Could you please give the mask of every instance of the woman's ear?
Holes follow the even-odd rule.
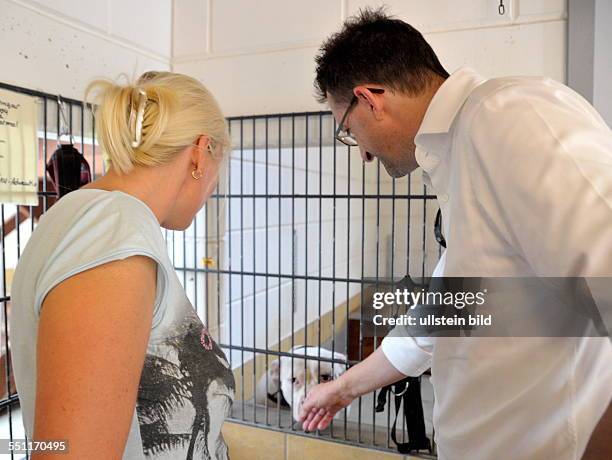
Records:
[[[205,135],[200,135],[196,140],[195,144],[199,147],[200,147],[202,151],[206,151],[210,152],[211,146],[211,144],[209,136]]]
[[[191,150],[191,167],[202,171],[205,164],[208,156],[212,156],[211,149],[210,138],[206,135],[200,135],[195,141]]]

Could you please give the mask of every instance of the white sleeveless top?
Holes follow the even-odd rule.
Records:
[[[234,395],[234,378],[224,353],[212,339],[191,305],[171,263],[159,223],[151,209],[141,200],[125,192],[94,189],[79,189],[64,196],[41,217],[19,260],[14,277],[11,292],[10,337],[13,366],[26,434],[31,439],[33,430],[36,381],[36,353],[39,316],[42,300],[54,286],[73,275],[101,264],[139,254],[149,256],[157,262],[157,287],[151,331],[130,432],[123,459],[228,459],[227,449],[221,433],[222,422],[230,413]]]

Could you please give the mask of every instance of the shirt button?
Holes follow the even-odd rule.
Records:
[[[446,194],[443,194],[439,197],[440,201],[444,202],[444,203],[448,202],[449,198],[449,195],[445,193]]]

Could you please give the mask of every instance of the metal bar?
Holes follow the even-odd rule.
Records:
[[[376,245],[375,268],[376,290],[378,290],[379,275],[380,249],[380,198],[377,198],[376,203]],[[373,444],[376,445],[376,398],[372,397],[372,432]],[[380,196],[380,160],[377,158],[377,195]],[[377,347],[377,329],[375,323],[374,325],[373,350],[375,351]]]
[[[361,233],[362,237],[361,252],[361,271],[360,294],[359,325],[360,323],[359,332],[359,361],[363,360],[363,351],[364,341],[362,325],[363,324],[364,290],[365,266],[365,199],[362,199]],[[362,396],[359,396],[358,405],[358,443],[362,443],[361,421],[362,407],[363,402],[362,400]],[[362,162],[362,195],[365,196],[365,163]]]
[[[217,199],[215,208],[216,216],[215,222],[216,226],[216,230],[215,234],[216,240],[216,254],[215,265],[216,271],[217,323],[217,341],[221,341],[223,336],[221,326],[221,275],[219,271],[221,264],[221,257],[220,246],[223,239],[220,236],[220,199]],[[205,224],[206,228],[206,245],[208,245],[209,231],[209,221],[206,214],[206,220]],[[226,178],[231,158],[223,165]],[[210,296],[208,291],[209,285],[207,281],[206,294],[206,305]],[[231,318],[231,292],[228,304],[230,308],[229,315]],[[218,181],[216,185],[217,194],[219,193],[220,181]],[[231,150],[227,155],[231,156]],[[227,188],[227,183],[223,185]]]
[[[5,332],[4,345],[6,352],[5,374],[7,385],[7,395],[10,399],[11,394],[10,387],[11,365],[11,361],[9,353],[8,321],[7,308],[7,302],[3,302],[3,324]],[[5,221],[5,217],[4,213],[5,205],[1,203],[0,208],[1,227],[2,239],[1,243],[2,247],[2,282],[2,293],[3,297],[7,297],[6,288],[6,250],[5,246],[6,242]],[[9,439],[13,440],[12,404],[7,405],[9,428]],[[11,452],[11,458],[13,458],[13,452]]]
[[[74,104],[70,103],[68,104],[69,110],[69,141],[72,145],[74,139],[73,138],[73,105]]]
[[[427,202],[423,199],[423,224],[422,231],[423,229],[422,248],[422,271],[421,275],[423,279],[425,276],[426,252],[426,235],[427,231],[426,224],[427,206]],[[423,186],[424,194],[426,194],[427,187],[424,183]]]
[[[225,274],[265,277],[279,277],[287,279],[296,280],[321,281],[333,282],[334,281],[342,283],[353,283],[360,284],[364,280],[357,278],[332,277],[326,276],[312,276],[284,274],[273,273],[257,272],[234,270],[220,270],[220,273]],[[205,272],[216,273],[216,270],[199,268],[194,269],[190,269],[178,267],[174,267],[178,270],[187,270],[197,272]]]
[[[240,194],[242,195],[244,191],[244,124],[242,118],[240,121]],[[244,271],[244,212],[243,201],[241,198],[240,203],[240,263],[241,271]],[[240,331],[241,337],[241,344],[244,348],[244,275],[240,274],[240,281],[241,305],[241,312],[240,321],[241,327]],[[245,420],[244,387],[244,349],[241,352],[241,381],[242,419]]]
[[[93,107],[90,106],[92,124],[92,176],[93,180],[95,180],[97,176],[96,173],[96,141],[95,120],[94,111]]]
[[[217,322],[218,340],[221,340],[222,335],[221,324],[221,274],[220,270],[221,264],[221,257],[220,246],[223,239],[220,235],[220,199],[217,199],[216,204],[216,264],[215,262],[216,273],[217,317]],[[208,218],[206,221],[206,236],[209,237]],[[230,159],[224,168],[229,168]],[[216,187],[218,193],[219,190],[219,181]],[[228,305],[231,306],[231,294]],[[227,183],[223,185],[227,188]],[[222,201],[225,205],[226,200]],[[226,170],[226,178],[227,176],[227,169]],[[231,308],[230,309],[230,317],[231,315]],[[207,299],[209,298],[207,294]]]
[[[305,354],[303,353],[295,353],[271,350],[267,350],[262,348],[236,345],[232,345],[220,342],[218,345],[227,348],[235,350],[264,354],[282,357],[304,358]],[[326,362],[339,364],[352,365],[360,362],[357,360],[340,360],[338,359],[321,357],[320,359],[322,362]],[[319,358],[311,357],[314,359],[318,359]],[[310,358],[310,355],[307,356]]]
[[[278,240],[278,318],[278,348],[280,352],[282,343],[281,340],[281,301],[282,279],[281,274],[282,268],[281,264],[282,260],[281,258],[282,250],[282,230],[281,226],[282,222],[281,218],[282,210],[280,195],[282,189],[281,185],[282,181],[282,170],[281,166],[282,152],[282,119],[279,115],[278,120],[278,188],[279,192],[278,207],[278,231],[279,235]],[[280,398],[277,398],[277,424],[279,428],[281,425]]]
[[[296,306],[295,283],[295,207],[295,200],[293,197],[291,203],[292,250],[292,293],[291,324],[291,343],[292,349],[295,345],[295,310]],[[292,195],[295,196],[295,114],[291,118],[292,127],[291,145],[292,161]],[[294,360],[292,356],[291,361],[291,382],[294,378]],[[291,407],[295,407],[294,395],[292,391],[291,396]],[[296,431],[293,423],[291,426],[291,431]]]
[[[58,95],[35,90],[21,87],[1,82],[0,83],[0,88],[19,93],[45,99],[49,99],[56,100]],[[68,98],[62,96],[62,101],[72,104],[79,104],[83,102],[75,99]]]
[[[304,111],[302,112],[276,113],[268,114],[261,114],[238,116],[229,117],[227,118],[229,121],[252,120],[276,118],[292,118],[309,115],[310,116],[325,115],[329,115],[332,113],[329,111]]]
[[[228,197],[239,199],[253,198],[262,199],[336,199],[354,199],[358,200],[365,199],[378,200],[389,199],[402,200],[419,199],[432,200],[437,199],[436,195],[424,195],[420,194],[414,195],[387,195],[365,194],[361,195],[333,194],[311,194],[309,195],[301,194],[232,194]],[[211,198],[218,198],[218,195],[212,195]]]
[[[305,118],[305,194],[307,197],[309,192],[308,188],[309,156],[309,118],[307,114]],[[308,208],[309,202],[304,199],[305,212],[304,247],[304,275],[308,276],[308,237],[309,233],[308,228],[309,223],[308,214]],[[304,306],[304,347],[308,347],[308,281],[307,279],[303,282],[305,283]],[[306,375],[307,369],[307,360],[304,358],[304,375]],[[318,370],[316,382],[320,379],[320,369]]]
[[[336,141],[334,138],[333,147],[333,165],[332,170],[333,184],[332,188],[333,192],[332,205],[332,279],[332,300],[331,304],[332,312],[332,342],[331,346],[333,357],[335,350],[335,343],[336,321],[335,323],[336,301],[335,297],[336,291],[336,221],[336,212],[337,170],[337,150]],[[334,438],[334,420],[332,419],[330,426],[330,437]],[[333,127],[333,132],[336,132],[336,122],[334,118]]]
[[[19,404],[19,398],[17,394],[14,394],[0,401],[0,412],[4,409],[9,407],[10,406],[14,406]]]
[[[80,121],[81,125],[81,152],[84,156],[85,152],[84,137],[84,116],[85,106],[83,102],[81,102],[80,105],[80,111],[81,117]]]
[[[256,254],[256,198],[254,198],[256,191],[256,165],[255,161],[256,151],[256,121],[252,120],[252,149],[253,155],[252,160],[253,164],[252,171],[252,189],[253,193],[252,206],[252,221],[253,225],[252,232],[252,243],[253,247],[252,251],[253,271],[256,272],[256,263],[257,259]],[[257,301],[256,292],[256,276],[253,274],[253,345],[256,346],[257,336],[257,322],[256,305]],[[253,394],[255,393],[257,369],[256,365],[257,363],[257,355],[253,354],[253,365],[252,382]],[[253,420],[256,421],[256,407],[253,403]]]
[[[232,239],[231,230],[232,232],[232,200],[228,198],[228,271],[231,271],[233,264]],[[233,304],[232,275],[228,276],[229,286],[229,296],[228,300],[229,318],[229,344],[232,345],[233,339],[233,333],[232,329],[233,321]],[[229,172],[228,175],[228,183],[227,190],[231,193],[232,175],[232,159],[233,149],[230,153],[228,165]],[[230,348],[230,368],[233,368],[232,350]],[[232,123],[229,121],[228,126],[230,137],[232,130]],[[219,268],[218,272],[223,273]]]
[[[411,209],[411,200],[406,200],[407,208],[407,226],[406,239],[407,237],[406,246],[406,274],[410,276],[410,242],[411,244],[410,235],[410,231]],[[411,189],[411,176],[409,173],[408,177],[408,181],[407,188],[408,186],[407,195],[410,195]]]
[[[347,230],[346,253],[347,254],[346,277],[350,278],[350,264],[351,256],[350,252],[351,222],[351,204],[350,200],[347,200],[347,224],[346,226]],[[350,307],[349,303],[350,295],[350,284],[346,282],[346,314],[345,323],[347,329],[345,333],[345,347],[344,352],[348,359],[349,351],[348,347],[349,341],[348,333]],[[351,158],[350,145],[345,148],[347,155],[347,195],[351,195]],[[344,439],[347,440],[347,424],[348,408],[344,408]]]
[[[391,205],[392,209],[391,230],[391,238],[390,255],[391,259],[390,264],[390,277],[391,281],[395,281],[394,277],[395,247],[395,207],[396,203],[395,200],[392,200]],[[391,412],[391,392],[388,392],[387,395],[387,434],[386,447],[391,448],[390,442],[391,442],[390,434],[391,426],[390,418]],[[392,194],[395,195],[396,193],[396,180],[393,176],[392,183]]]
[[[323,178],[323,142],[322,144],[323,115],[319,115],[319,194],[318,233],[318,244],[319,248],[318,261],[318,274],[322,274],[322,247],[323,243],[322,234],[322,214]],[[318,373],[321,374],[321,351],[322,325],[321,321],[322,313],[322,281],[320,278],[318,281],[318,367]]]
[[[268,117],[265,120],[265,189],[266,195],[269,194],[269,126]],[[269,274],[269,201],[267,198],[265,201],[265,272]],[[265,277],[265,319],[265,349],[269,350],[269,281],[268,277]],[[266,392],[269,384],[269,370],[268,357],[266,354],[265,361],[265,374]],[[265,421],[266,425],[269,425],[269,405],[265,404]]]

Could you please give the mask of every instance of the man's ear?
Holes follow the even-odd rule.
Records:
[[[369,105],[370,109],[376,120],[381,120],[384,112],[384,99],[385,93],[378,94],[371,91],[365,86],[358,86],[354,88],[353,92],[356,97],[361,100],[361,103],[365,103]]]

